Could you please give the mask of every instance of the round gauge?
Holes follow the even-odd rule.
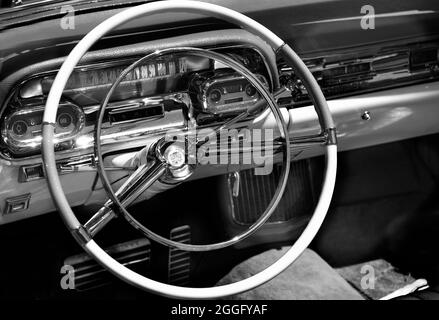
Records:
[[[250,84],[249,83],[246,87],[245,91],[248,96],[253,97],[255,94],[256,96],[257,90]]]
[[[15,110],[10,110],[13,112],[6,112],[1,121],[1,125],[2,129],[6,129],[5,136],[3,140],[9,148],[10,153],[14,156],[18,156],[35,154],[40,148],[42,135],[41,126],[43,118],[44,105],[30,104],[24,106],[20,109],[14,107]],[[85,124],[84,113],[80,107],[68,102],[62,102],[58,111],[56,121],[56,128],[55,137],[60,144],[59,149],[64,150],[72,148],[71,141],[78,136]]]
[[[12,125],[12,129],[13,133],[17,135],[18,136],[22,136],[26,134],[28,127],[25,121],[21,120],[17,120],[19,121],[15,121]]]
[[[58,117],[57,121],[58,123],[61,128],[66,128],[70,126],[73,121],[72,116],[68,113],[61,113]]]
[[[209,95],[210,100],[215,103],[219,102],[221,99],[221,94],[220,90],[216,89],[215,89],[211,91]]]

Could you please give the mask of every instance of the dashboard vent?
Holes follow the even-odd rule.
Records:
[[[439,79],[439,42],[429,42],[393,47],[383,47],[376,49],[361,49],[347,53],[341,53],[315,58],[303,59],[320,85],[325,96],[328,99],[384,89]],[[280,67],[281,73],[280,81],[292,91],[291,97],[283,97],[279,100],[281,105],[295,107],[308,104],[310,100],[306,89],[298,78],[294,75],[294,71],[286,65],[281,63]]]
[[[168,283],[173,285],[177,285],[184,286],[188,285],[190,281],[191,263],[191,259],[190,252],[181,250],[174,248],[169,248],[168,276]],[[187,225],[176,227],[170,231],[170,240],[182,243],[189,244],[191,243],[191,228]]]
[[[327,68],[321,72],[321,81],[324,86],[329,87],[339,85],[339,84],[350,83],[354,81],[358,81],[370,79],[373,77],[372,67],[370,62],[357,62],[355,63]]]
[[[75,290],[80,291],[86,291],[106,285],[110,284],[114,278],[114,277],[86,253],[66,258],[63,265],[73,266],[75,283]],[[118,244],[104,250],[121,264],[129,268],[138,272],[143,273],[148,270],[150,261],[150,242],[145,238]]]

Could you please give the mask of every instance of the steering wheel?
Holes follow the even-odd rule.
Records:
[[[119,278],[139,288],[158,294],[175,298],[200,299],[216,298],[237,294],[254,288],[268,281],[286,269],[305,250],[317,233],[328,211],[335,184],[337,164],[337,146],[335,125],[325,99],[316,81],[301,59],[291,48],[272,32],[252,19],[235,11],[216,5],[195,1],[178,0],[149,3],[130,8],[107,19],[92,30],[78,43],[65,60],[57,74],[48,96],[44,113],[42,129],[42,151],[47,180],[50,192],[65,224],[78,242],[95,260]],[[194,55],[201,55],[220,62],[244,76],[263,98],[275,117],[281,138],[278,142],[282,146],[284,166],[277,189],[272,200],[263,214],[248,230],[233,238],[219,243],[203,245],[184,244],[166,239],[143,226],[129,214],[125,207],[154,185],[164,188],[168,185],[182,182],[192,174],[193,166],[188,163],[188,155],[183,144],[171,143],[165,139],[161,139],[143,150],[137,168],[117,191],[113,190],[105,172],[100,141],[101,127],[107,105],[116,87],[131,70],[141,64],[164,55],[187,53]],[[99,176],[110,199],[106,203],[85,225],[81,224],[73,212],[66,198],[59,179],[54,150],[54,132],[58,107],[64,89],[71,74],[85,53],[103,36],[117,27],[133,19],[168,12],[184,12],[212,16],[235,24],[261,38],[294,69],[308,90],[319,118],[321,133],[317,136],[290,139],[287,126],[273,95],[254,74],[231,58],[215,52],[196,48],[173,48],[149,54],[133,63],[122,72],[111,87],[100,109],[95,129],[95,156],[97,160]],[[255,232],[270,218],[282,196],[287,182],[291,159],[290,148],[303,143],[319,143],[325,150],[326,158],[324,179],[320,196],[314,212],[307,226],[286,254],[273,264],[259,273],[241,281],[216,287],[200,288],[180,287],[159,282],[141,275],[125,267],[110,256],[93,240],[93,236],[114,216],[114,210],[120,212],[135,227],[143,232],[150,238],[170,247],[188,251],[207,251],[226,247],[241,241]],[[256,105],[215,128],[215,134],[246,118],[258,109]],[[195,149],[202,145],[202,141],[196,141]]]

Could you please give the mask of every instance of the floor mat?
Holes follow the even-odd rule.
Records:
[[[317,254],[310,249],[306,249],[302,255],[290,266],[283,272],[269,282],[255,289],[229,298],[237,300],[251,300],[255,299],[262,300],[361,300],[364,298],[353,288],[330,266]],[[225,277],[217,285],[232,283],[249,277],[257,273],[272,264],[284,254],[290,248],[284,248],[281,250],[271,250],[258,255],[247,260],[237,266]]]
[[[371,299],[375,300],[380,299],[395,291],[415,282],[415,278],[408,274],[401,274],[398,270],[385,260],[375,260],[369,262],[342,268],[336,269],[338,273],[367,299]]]

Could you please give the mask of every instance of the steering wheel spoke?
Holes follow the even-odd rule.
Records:
[[[318,134],[305,136],[295,137],[290,138],[290,148],[294,149],[299,147],[302,148],[318,146],[324,146],[329,143],[328,142],[328,138],[326,134],[322,133]]]
[[[131,175],[128,178],[116,192],[117,196],[123,205],[128,206],[134,201],[165,173],[167,167],[166,163],[158,161],[154,161],[153,163],[143,164]]]
[[[113,201],[109,200],[84,224],[84,228],[87,232],[89,236],[93,237],[109,223],[112,219],[116,217],[116,215],[112,207]]]
[[[153,161],[153,163],[143,164],[138,167],[126,180],[115,193],[122,205],[126,207],[128,206],[147,190],[155,182],[166,172],[167,164],[159,161]],[[93,217],[88,220],[84,227],[92,237],[95,235],[117,215],[115,211],[117,207],[110,198],[104,205],[104,206],[97,211]]]

